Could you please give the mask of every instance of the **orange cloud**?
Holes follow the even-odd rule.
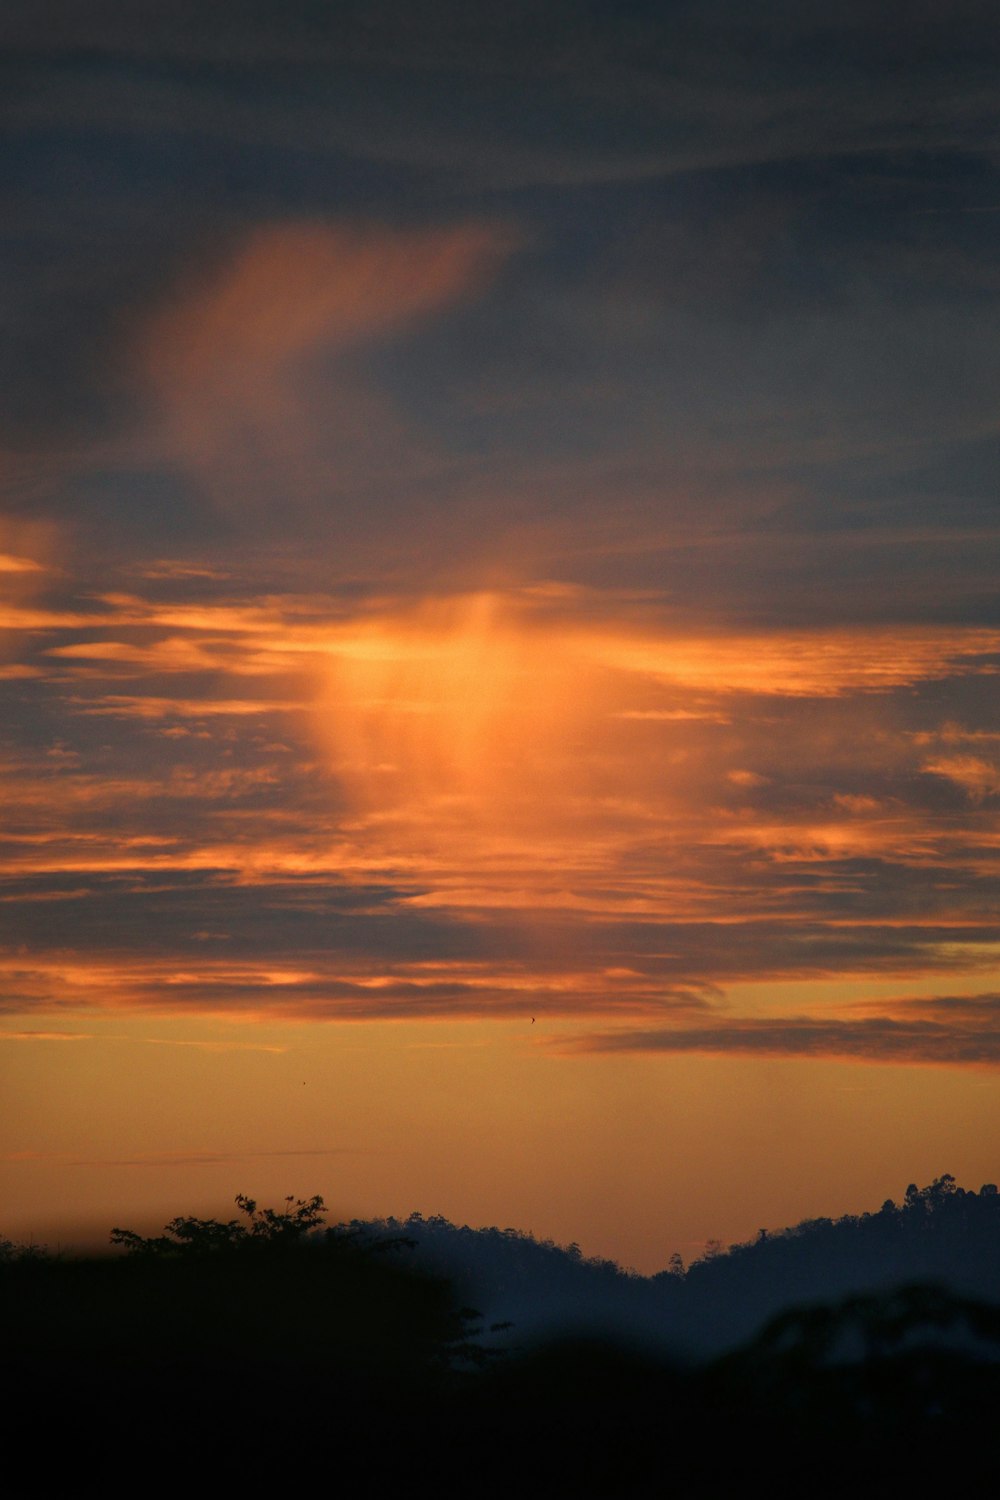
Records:
[[[636,637],[611,638],[598,649],[603,660],[616,667],[683,686],[716,691],[786,696],[834,697],[853,692],[882,692],[917,681],[974,673],[996,673],[997,667],[986,659],[1000,650],[1000,630],[967,628],[950,629],[885,627],[874,629],[827,629],[749,634],[737,631],[710,637],[683,636],[675,641]]]
[[[693,989],[652,986],[647,975],[622,971],[611,973],[551,961],[528,970],[518,963],[437,962],[373,965],[369,956],[323,955],[308,967],[275,960],[267,965],[202,955],[187,965],[173,955],[42,957],[30,960],[0,953],[0,985],[17,1000],[1,1008],[11,1012],[35,1010],[52,1012],[141,1011],[149,1015],[224,1014],[227,1019],[400,1019],[446,1015],[452,1018],[524,1016],[538,1010],[550,1019],[611,1006],[618,1015],[661,1017],[667,1010],[680,1015],[696,1014],[705,1002]],[[20,1029],[0,1031],[0,1040],[125,1040],[114,1036]],[[228,1050],[243,1044],[144,1038],[144,1043]],[[254,1050],[277,1051],[284,1049],[268,1045]]]
[[[944,777],[960,786],[974,802],[981,802],[987,797],[1000,792],[1000,768],[995,762],[974,756],[938,756],[924,763],[923,770]]]
[[[440,599],[329,630],[329,669],[317,705],[317,724],[334,772],[355,807],[357,836],[424,867],[437,900],[478,904],[587,905],[586,888],[613,880],[621,900],[634,901],[628,850],[653,838],[696,838],[700,844],[767,849],[783,860],[825,860],[885,853],[916,860],[939,851],[947,831],[927,828],[906,809],[851,791],[779,818],[764,810],[742,816],[734,797],[762,798],[803,752],[792,717],[785,722],[782,754],[774,765],[774,729],[762,733],[756,746],[764,770],[731,761],[754,747],[752,720],[732,725],[732,698],[846,700],[826,753],[858,756],[857,732],[848,730],[849,700],[942,676],[992,670],[984,655],[1000,646],[1000,633],[984,631],[820,631],[705,637],[631,630],[620,622],[582,623],[558,601],[496,592]],[[888,752],[884,713],[879,755],[884,769]],[[573,886],[560,893],[554,870]]]
[[[336,771],[353,787],[360,802],[374,808],[386,804],[386,788],[394,783],[407,802],[420,801],[432,817],[443,800],[461,802],[463,815],[494,826],[507,824],[526,800],[535,816],[538,796],[563,777],[575,727],[594,712],[594,670],[574,638],[523,616],[496,594],[484,593],[428,602],[391,620],[372,620],[334,634],[330,642],[329,702],[322,719],[336,754]]]
[[[303,506],[328,497],[344,467],[362,463],[383,468],[385,451],[401,434],[400,420],[387,401],[354,375],[336,374],[335,362],[362,342],[375,339],[476,292],[514,246],[510,233],[486,224],[468,223],[446,228],[404,230],[301,222],[259,228],[208,284],[182,291],[147,327],[141,363],[158,407],[161,435],[169,453],[195,472],[216,502],[241,514],[262,505]],[[308,360],[320,354],[327,363],[323,380],[309,380]]]
[[[173,717],[197,719],[233,716],[238,717],[255,716],[277,712],[296,711],[305,707],[303,702],[284,700],[203,697],[199,698],[168,698],[149,695],[102,694],[96,702],[77,698],[82,713],[90,715],[159,720]]]
[[[55,554],[55,532],[49,524],[20,521],[0,517],[0,667],[17,654],[28,632],[58,627],[67,620],[61,612],[36,607],[35,602],[44,590],[46,579]],[[0,674],[7,678],[34,674],[33,669],[22,663],[6,667]]]

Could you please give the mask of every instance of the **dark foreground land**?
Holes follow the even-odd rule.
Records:
[[[23,1458],[28,1478],[8,1486],[11,1495],[117,1493],[153,1485],[175,1495],[223,1494],[250,1484],[292,1494],[345,1487],[362,1496],[427,1491],[441,1495],[721,1496],[762,1483],[772,1495],[976,1494],[993,1469],[1000,1398],[1000,1310],[938,1289],[909,1287],[783,1313],[748,1344],[720,1359],[689,1365],[596,1342],[565,1340],[532,1349],[496,1349],[498,1336],[458,1304],[447,1281],[410,1270],[406,1246],[301,1234],[313,1204],[297,1215],[250,1215],[250,1225],[175,1221],[174,1236],[150,1241],[121,1235],[125,1256],[81,1260],[12,1254],[0,1268],[8,1471]]]

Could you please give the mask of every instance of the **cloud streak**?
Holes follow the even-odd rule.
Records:
[[[556,1044],[559,1049],[574,1053],[701,1054],[852,1061],[876,1065],[919,1065],[992,1068],[1000,1065],[1000,995],[986,994],[978,996],[898,1003],[896,1015],[870,1015],[850,1018],[814,1017],[759,1017],[673,1030],[641,1030],[596,1033]]]

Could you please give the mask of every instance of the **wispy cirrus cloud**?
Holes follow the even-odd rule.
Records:
[[[288,1051],[286,1047],[278,1045],[229,1040],[179,1039],[117,1035],[101,1032],[42,1030],[38,1029],[25,1030],[0,1029],[0,1041],[17,1042],[41,1042],[74,1043],[78,1042],[117,1043],[191,1048],[209,1052],[258,1052],[280,1054]]]
[[[57,1164],[72,1167],[106,1168],[110,1167],[182,1169],[267,1161],[271,1159],[293,1158],[326,1158],[355,1154],[362,1148],[340,1146],[334,1147],[296,1149],[292,1150],[172,1152],[168,1153],[148,1153],[119,1157],[74,1157],[69,1153],[51,1153],[28,1151],[0,1155],[0,1162],[7,1164]]]
[[[420,446],[402,414],[350,358],[357,350],[475,293],[494,274],[515,245],[515,236],[500,225],[474,222],[420,229],[316,221],[255,228],[223,269],[194,287],[182,286],[148,321],[136,359],[149,388],[149,441],[190,473],[215,504],[236,516],[241,526],[272,525],[278,495],[284,524],[310,525],[363,474],[367,485],[386,479],[405,461],[413,463]]]

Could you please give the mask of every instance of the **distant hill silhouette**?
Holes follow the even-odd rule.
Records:
[[[625,1271],[610,1260],[584,1258],[576,1246],[563,1248],[512,1229],[458,1227],[440,1216],[355,1222],[352,1229],[377,1239],[402,1235],[416,1242],[414,1264],[454,1280],[490,1322],[511,1321],[511,1338],[519,1344],[569,1331],[626,1340],[647,1348],[697,1356],[715,1355],[752,1337],[767,1321],[792,1305],[834,1301],[909,1284],[937,1284],[960,1296],[1000,1302],[1000,1195],[991,1183],[974,1192],[961,1189],[948,1174],[921,1189],[911,1184],[899,1205],[888,1199],[877,1212],[810,1220],[723,1250],[715,1247],[685,1270],[679,1263],[649,1278]]]
[[[900,1205],[888,1199],[877,1212],[808,1221],[773,1234],[762,1233],[755,1239],[694,1262],[683,1278],[685,1311],[691,1331],[698,1329],[711,1348],[741,1341],[784,1308],[802,1303],[825,1302],[913,1283],[937,1284],[963,1296],[1000,1302],[1000,1197],[994,1184],[984,1185],[978,1193],[961,1189],[949,1174],[920,1189],[911,1183]],[[662,1273],[653,1280],[660,1286],[672,1279]]]

